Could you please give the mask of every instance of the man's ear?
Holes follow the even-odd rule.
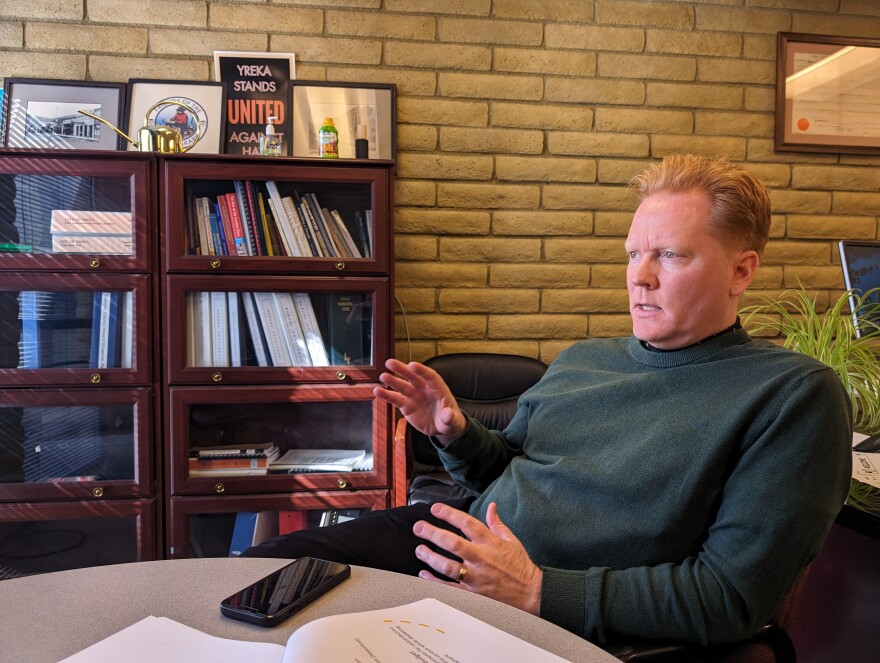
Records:
[[[742,295],[751,283],[755,275],[761,260],[755,250],[748,250],[739,253],[734,256],[732,265],[733,269],[730,291],[731,297],[738,297]]]

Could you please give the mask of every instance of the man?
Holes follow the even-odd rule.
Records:
[[[770,205],[766,189],[755,177],[726,161],[677,155],[647,169],[631,182],[641,199],[625,243],[632,338],[581,341],[562,352],[541,381],[521,397],[516,415],[504,431],[490,431],[463,414],[438,374],[421,364],[389,360],[375,395],[398,408],[414,427],[431,436],[447,469],[460,483],[483,492],[474,501],[406,507],[368,515],[332,532],[306,532],[298,544],[287,538],[250,550],[251,555],[308,554],[411,573],[487,595],[543,617],[596,642],[632,637],[678,639],[707,643],[741,640],[766,622],[803,567],[815,557],[846,495],[850,473],[851,416],[847,395],[832,369],[807,357],[749,337],[737,321],[738,302],[755,275],[769,233]]]

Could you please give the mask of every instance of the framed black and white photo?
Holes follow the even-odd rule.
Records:
[[[365,131],[368,142],[369,158],[380,159],[394,159],[396,154],[396,87],[392,84],[348,83],[316,81],[291,81],[293,130],[292,155],[302,157],[318,157],[320,153],[318,133],[326,118],[332,118],[338,133],[338,158],[354,158],[359,125]]]
[[[78,111],[82,110],[102,118],[114,126],[120,126],[124,104],[126,85],[122,83],[111,83],[40,79],[8,78],[4,80],[5,115],[3,124],[5,128],[3,144],[8,147],[24,147],[66,149],[118,150],[122,139],[118,134],[100,122]]]
[[[126,106],[126,133],[135,140],[140,129],[145,126],[168,126],[180,130],[182,150],[194,153],[221,154],[225,120],[225,84],[221,82],[203,82],[143,79],[129,79]],[[129,150],[137,150],[135,146],[129,144]]]

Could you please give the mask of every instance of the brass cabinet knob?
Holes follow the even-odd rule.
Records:
[[[223,377],[222,373],[220,372],[216,372],[212,373],[211,378],[213,382],[218,382],[222,381]]]
[[[337,486],[341,489],[342,489],[346,488],[348,484],[347,484],[346,480],[340,478],[337,482]]]
[[[221,482],[219,482],[215,484],[214,489],[216,493],[223,493],[225,490],[225,485]]]
[[[89,266],[92,268],[98,268],[101,266],[101,262],[99,258],[95,257],[94,257],[89,260]]]
[[[347,374],[343,371],[342,372],[341,370],[336,372],[336,378],[341,381],[345,380],[347,378]]]
[[[335,263],[335,268],[339,271],[341,271],[345,269],[345,262],[340,261]]]
[[[220,260],[215,258],[210,261],[210,267],[213,269],[217,269],[221,266],[221,262]]]
[[[102,487],[97,487],[93,488],[92,493],[94,497],[99,498],[103,496],[104,490]]]
[[[89,379],[92,384],[96,384],[100,383],[101,379],[101,375],[98,373],[94,373],[89,376]]]

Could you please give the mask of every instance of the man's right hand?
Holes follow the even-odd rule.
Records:
[[[373,390],[375,396],[397,407],[411,425],[424,434],[436,438],[443,446],[464,434],[467,428],[467,418],[459,408],[457,402],[443,379],[432,369],[417,362],[404,363],[394,358],[387,360],[385,366],[388,371],[381,374],[379,379],[388,389],[378,387]]]

